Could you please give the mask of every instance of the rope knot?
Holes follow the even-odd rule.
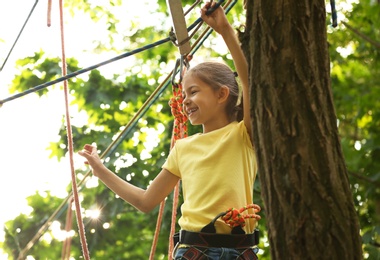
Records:
[[[171,112],[175,119],[174,122],[174,137],[176,140],[182,137],[187,136],[187,124],[186,126],[187,119],[186,115],[183,112],[183,102],[182,89],[182,85],[180,84],[176,84],[174,85],[173,86],[173,95],[170,99],[169,101],[169,105],[171,108]]]
[[[244,227],[245,225],[245,219],[249,218],[253,218],[260,221],[261,217],[260,216],[255,214],[261,211],[261,209],[258,205],[254,204],[250,204],[240,209],[232,208],[231,208],[226,211],[224,216],[222,216],[222,220],[224,220],[226,224],[228,224],[231,228],[239,226]],[[249,209],[253,209],[255,213],[251,214],[243,214],[241,213]]]

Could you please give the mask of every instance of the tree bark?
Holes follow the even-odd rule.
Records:
[[[255,0],[247,2],[247,27],[244,37],[243,45],[250,66],[251,110],[253,121],[254,140],[259,166],[259,176],[266,215],[272,259],[362,259],[361,242],[357,215],[354,206],[343,155],[338,134],[337,124],[330,83],[330,67],[328,51],[326,25],[326,12],[324,0],[311,0],[265,1]]]

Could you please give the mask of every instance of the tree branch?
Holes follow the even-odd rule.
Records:
[[[380,42],[378,42],[372,39],[358,30],[351,26],[347,23],[343,21],[342,22],[346,27],[357,35],[361,38],[368,42],[377,48],[380,49]]]
[[[369,178],[354,172],[348,171],[348,175],[349,174],[356,178],[372,184],[378,187],[380,187],[380,182],[375,180],[373,180]]]

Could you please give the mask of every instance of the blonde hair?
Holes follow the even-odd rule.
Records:
[[[229,89],[229,94],[228,101],[226,107],[226,112],[230,119],[239,121],[243,119],[243,115],[242,102],[240,95],[239,85],[236,79],[236,73],[232,71],[230,67],[223,63],[219,62],[211,61],[206,61],[208,62],[203,62],[195,66],[188,71],[185,76],[194,76],[201,80],[215,90],[219,90],[223,86],[227,86]]]

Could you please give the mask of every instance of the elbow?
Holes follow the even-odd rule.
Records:
[[[137,210],[143,213],[149,213],[157,206],[144,200],[139,203],[133,206],[137,209]]]
[[[155,207],[153,206],[144,205],[146,206],[139,205],[141,206],[137,207],[136,207],[139,211],[146,214],[151,212]]]
[[[139,211],[146,214],[152,211],[152,209],[148,208],[138,208]]]
[[[125,200],[128,202],[133,206],[139,211],[143,213],[148,213],[155,209],[157,205],[159,205],[161,201],[160,197],[155,196],[151,196],[151,194],[146,192],[147,191],[143,191],[138,195],[140,196],[135,196],[135,199],[133,200]]]

